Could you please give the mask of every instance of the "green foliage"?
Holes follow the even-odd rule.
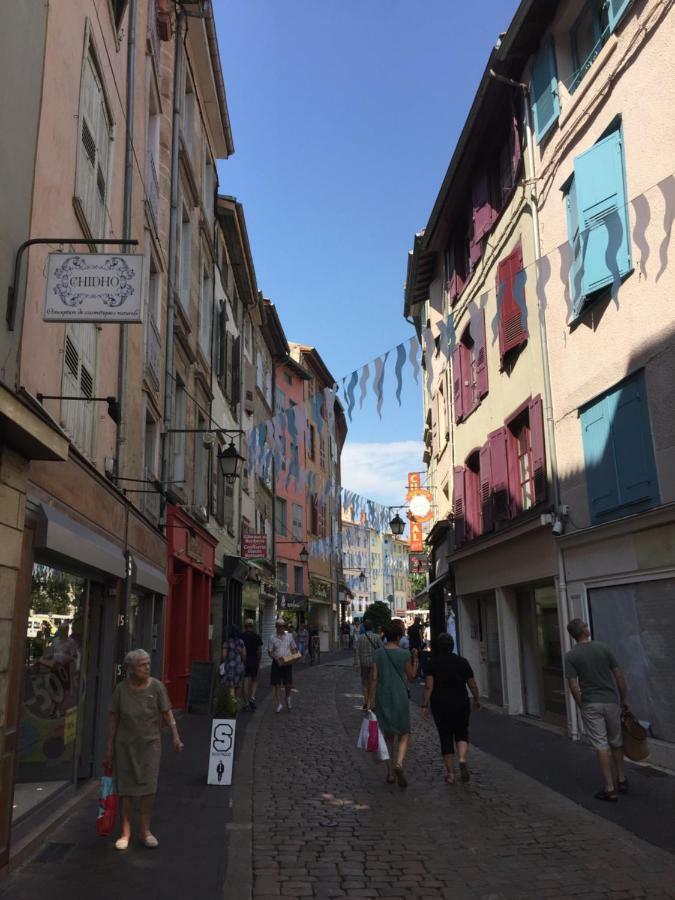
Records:
[[[391,614],[389,605],[381,601],[376,601],[367,607],[363,615],[363,620],[369,620],[375,630],[391,621]]]
[[[412,597],[414,600],[414,597],[425,589],[427,585],[427,580],[426,575],[418,574],[411,574],[409,577]]]
[[[35,613],[67,615],[71,607],[76,604],[82,589],[82,581],[78,577],[69,575],[44,565],[37,564],[33,567],[31,591],[31,608]]]

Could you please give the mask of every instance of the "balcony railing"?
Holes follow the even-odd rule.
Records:
[[[148,492],[141,495],[143,499],[143,510],[146,516],[156,524],[159,520],[160,514],[160,493],[151,490],[151,483],[158,477],[150,470],[145,468],[144,477],[146,483],[144,486]]]
[[[146,160],[146,171],[145,188],[147,205],[155,232],[159,233],[159,205],[160,197],[158,177],[156,169],[155,161],[152,154],[148,152]]]
[[[159,330],[153,318],[148,314],[146,326],[145,349],[145,374],[149,381],[156,391],[159,391],[160,386],[161,348],[161,338]]]

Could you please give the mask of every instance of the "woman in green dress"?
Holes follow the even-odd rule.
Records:
[[[414,682],[417,674],[417,650],[410,651],[399,648],[399,641],[402,635],[401,626],[392,622],[382,627],[387,644],[375,652],[372,670],[368,706],[369,710],[374,708],[380,728],[384,735],[389,753],[387,764],[387,783],[392,784],[397,782],[402,789],[408,786],[403,767],[409,744],[411,726],[410,725],[409,696],[407,682]],[[396,754],[394,748],[395,738],[398,738]]]
[[[150,676],[150,658],[146,651],[139,649],[128,653],[125,658],[127,678],[117,685],[110,700],[108,739],[104,766],[112,763],[117,792],[121,797],[122,834],[115,844],[116,849],[124,851],[128,848],[131,831],[131,816],[133,797],[140,797],[140,842],[149,848],[156,848],[159,843],[150,830],[150,820],[157,787],[161,750],[161,728],[164,723],[171,728],[174,750],[180,751],[184,748],[179,736],[166,689],[162,682]]]

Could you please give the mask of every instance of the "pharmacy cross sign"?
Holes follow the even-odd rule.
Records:
[[[48,257],[44,321],[109,322],[142,322],[143,283],[143,256],[139,254],[74,254],[51,253]]]

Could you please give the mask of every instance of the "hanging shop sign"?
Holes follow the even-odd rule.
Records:
[[[426,553],[415,552],[417,553],[409,553],[409,574],[427,574],[430,570],[430,559]]]
[[[411,552],[420,552],[424,550],[424,534],[422,524],[418,521],[412,520],[410,524],[410,542],[409,547]]]
[[[265,533],[255,534],[251,533],[242,536],[242,557],[245,559],[267,559],[267,536]]]
[[[208,785],[221,785],[226,786],[231,785],[235,742],[236,719],[213,719],[210,741],[209,765],[207,781]]]
[[[50,253],[48,257],[44,314],[43,321],[60,322],[89,322],[142,323],[144,259],[142,254],[76,254]]]

